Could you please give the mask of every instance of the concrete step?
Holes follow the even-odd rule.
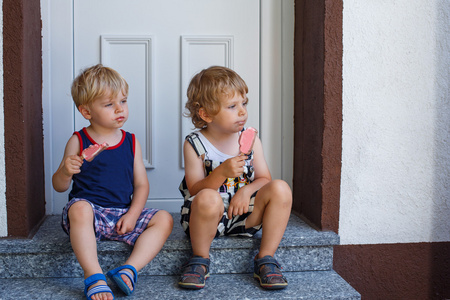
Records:
[[[290,284],[286,289],[275,291],[267,291],[260,288],[257,281],[252,278],[252,274],[221,274],[211,275],[205,288],[197,291],[180,289],[177,285],[178,276],[139,276],[136,290],[131,297],[127,297],[112,284],[110,284],[116,299],[163,299],[167,300],[176,299],[262,299],[360,299],[360,295],[337,274],[333,271],[315,271],[313,272],[285,272],[284,274]],[[0,279],[0,300],[17,299],[50,299],[54,300],[85,299],[83,292],[84,288],[82,278],[38,278],[34,279]]]
[[[64,233],[60,225],[60,216],[48,216],[36,235],[31,239],[0,239],[0,278],[66,278],[82,277],[83,273],[73,253],[68,236]],[[325,271],[332,270],[333,246],[339,243],[339,236],[332,232],[320,232],[313,229],[299,218],[292,215],[285,233],[275,256],[282,266],[284,272]],[[210,253],[211,261],[211,274],[244,274],[253,272],[253,259],[258,250],[261,237],[260,233],[252,238],[227,237],[215,239],[212,244]],[[191,255],[190,244],[179,224],[180,214],[173,214],[174,220],[174,230],[161,251],[150,264],[140,271],[139,275],[179,275],[181,267]],[[111,241],[103,241],[98,243],[98,253],[100,264],[105,272],[122,264],[130,254],[131,247],[123,243]]]

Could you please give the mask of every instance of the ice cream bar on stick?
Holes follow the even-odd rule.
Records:
[[[240,148],[239,146],[240,153],[242,153],[248,155],[251,153],[255,139],[257,134],[257,130],[256,129],[252,127],[248,127],[247,129],[242,132],[239,138],[239,142]]]
[[[86,161],[90,162],[101,152],[109,147],[110,146],[106,143],[101,143],[103,144],[97,144],[91,145],[83,150],[81,155]]]

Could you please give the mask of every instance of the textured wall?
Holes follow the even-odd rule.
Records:
[[[338,246],[334,248],[334,269],[359,292],[364,300],[428,299],[440,300],[450,298],[450,287],[448,283],[450,279],[450,243],[445,243],[386,244],[368,245],[352,245]]]
[[[338,227],[340,187],[342,119],[342,0],[323,0],[319,1],[295,0],[295,7],[294,83],[294,92],[295,96],[294,111],[295,120],[294,125],[294,169],[293,192],[294,196],[293,211],[307,219],[319,229],[338,231]]]
[[[450,241],[450,83],[450,0],[396,0],[364,1],[344,0],[343,27],[343,141],[339,232],[342,244],[363,244]]]
[[[3,98],[3,37],[2,39],[3,33],[3,14],[0,14],[0,78],[0,237],[3,237],[7,235],[7,228],[6,205],[6,199],[5,194],[6,190],[5,181],[5,163],[4,159],[5,155],[4,140],[4,121]],[[0,7],[2,7],[2,0],[0,0]]]
[[[45,216],[45,204],[43,158],[42,103],[42,73],[40,0],[3,0],[3,42],[4,118],[4,127],[6,194],[8,227],[8,236],[21,237],[27,237],[31,235]]]

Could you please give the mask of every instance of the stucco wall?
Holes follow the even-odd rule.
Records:
[[[6,204],[6,200],[5,193],[6,189],[5,180],[5,163],[4,159],[5,155],[4,138],[4,121],[3,98],[3,38],[2,40],[3,32],[3,14],[0,14],[0,237],[3,237],[7,235],[7,225]],[[0,7],[2,7],[3,0],[0,0]]]
[[[342,244],[366,244],[450,241],[450,45],[450,0],[392,0],[369,1],[344,0],[343,30],[343,143],[339,232]]]

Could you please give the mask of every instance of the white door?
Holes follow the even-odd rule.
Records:
[[[150,184],[150,192],[148,206],[162,208],[172,211],[179,211],[182,199],[177,187],[185,174],[182,165],[182,142],[185,135],[193,129],[192,122],[182,116],[187,86],[192,75],[202,69],[211,65],[227,66],[237,71],[249,86],[249,125],[259,128],[260,103],[260,0],[136,0],[132,1],[118,0],[78,0],[62,3],[50,2],[50,12],[55,12],[52,21],[58,18],[61,28],[53,29],[50,58],[52,78],[51,99],[53,130],[61,129],[58,134],[53,134],[52,147],[53,172],[61,160],[65,143],[73,132],[89,125],[74,108],[70,98],[70,82],[82,69],[100,62],[119,71],[130,85],[129,98],[130,117],[124,129],[135,133],[141,144]],[[53,193],[53,212],[58,214],[67,201],[67,193]],[[72,20],[56,16],[62,5],[73,11]]]

